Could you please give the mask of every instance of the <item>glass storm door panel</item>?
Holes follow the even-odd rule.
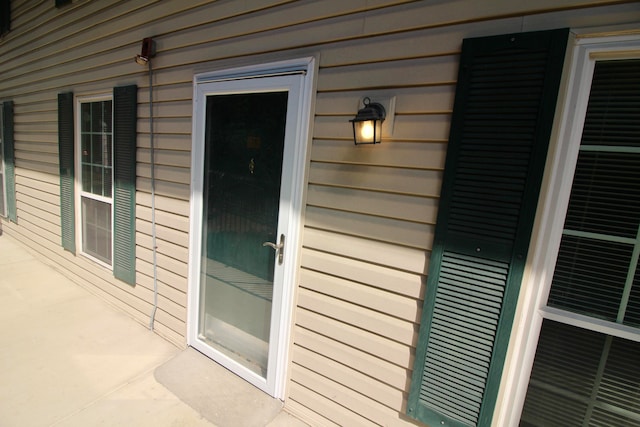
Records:
[[[289,91],[274,91],[257,93],[212,94],[206,97],[204,139],[205,149],[203,191],[202,244],[198,338],[218,352],[261,377],[266,379],[268,368],[274,282],[274,270],[278,262],[284,238],[278,231],[282,170]]]

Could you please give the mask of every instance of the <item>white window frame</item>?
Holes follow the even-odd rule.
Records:
[[[80,254],[105,267],[111,270],[113,269],[114,240],[113,236],[114,224],[114,194],[115,189],[114,180],[114,166],[113,162],[114,158],[114,146],[112,140],[112,166],[111,171],[112,195],[110,198],[83,191],[82,184],[82,143],[81,124],[82,104],[95,102],[108,101],[112,101],[112,113],[111,134],[113,135],[113,117],[114,110],[112,93],[106,93],[97,95],[75,96],[75,139],[74,143],[75,157],[75,210],[76,238],[76,245]],[[111,208],[111,264],[105,262],[84,251],[83,239],[84,237],[83,233],[82,202],[83,197],[110,204]]]
[[[492,426],[515,426],[519,424],[537,347],[543,320],[548,319],[635,341],[640,341],[640,329],[630,327],[552,308],[546,305],[558,254],[575,171],[594,69],[596,60],[606,60],[640,58],[640,34],[621,32],[617,35],[581,35],[574,32],[569,44],[554,126],[530,249],[513,326]]]
[[[0,212],[0,217],[8,217],[7,200],[7,190],[6,181],[7,183],[6,175],[4,145],[5,144],[4,137],[4,105],[0,101],[0,159],[1,157],[0,166],[0,173],[1,179],[0,186],[2,186],[2,190],[3,199],[1,205],[3,208]]]

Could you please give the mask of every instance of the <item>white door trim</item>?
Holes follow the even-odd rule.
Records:
[[[244,81],[247,87],[254,86],[250,80],[264,78],[300,75],[301,81],[297,99],[298,113],[294,115],[296,121],[292,123],[295,145],[288,158],[286,152],[283,161],[283,170],[290,165],[291,187],[290,192],[292,199],[282,214],[289,216],[286,232],[287,244],[282,274],[290,280],[280,289],[282,293],[273,296],[274,305],[272,310],[280,312],[280,321],[272,325],[272,337],[276,334],[278,346],[270,346],[269,357],[269,364],[275,363],[272,381],[267,381],[247,369],[242,375],[245,379],[272,396],[280,399],[284,398],[293,306],[293,298],[297,276],[301,238],[303,206],[303,198],[310,147],[313,92],[315,81],[315,57],[301,59],[263,64],[194,75],[191,168],[190,214],[188,290],[187,342],[189,346],[200,347],[198,339],[199,283],[202,247],[202,207],[204,156],[204,115],[206,98],[200,89],[205,85],[218,82],[230,82],[231,86],[238,86],[234,82]],[[230,361],[228,368],[240,368],[234,362]],[[254,82],[259,86],[259,81]]]

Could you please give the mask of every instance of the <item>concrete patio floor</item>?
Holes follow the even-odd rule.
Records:
[[[179,349],[70,280],[34,255],[7,233],[0,236],[0,427],[53,426],[198,426],[237,427],[241,426],[298,427],[307,425],[281,410],[281,402],[269,397],[192,349]]]

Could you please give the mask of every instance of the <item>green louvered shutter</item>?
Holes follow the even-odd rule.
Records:
[[[72,92],[58,94],[58,128],[59,150],[60,190],[61,234],[62,244],[63,248],[75,254],[76,250],[75,241],[75,209],[74,186],[74,168],[75,164],[74,155],[74,100],[73,93]]]
[[[5,168],[5,181],[7,209],[7,216],[12,222],[17,222],[16,194],[15,189],[15,165],[14,142],[14,121],[13,116],[14,114],[12,101],[5,101],[3,104],[3,141]]]
[[[488,426],[491,422],[529,243],[552,125],[568,35],[567,29],[464,40],[437,223],[427,282],[427,288],[407,412],[412,417],[434,426]]]
[[[135,284],[135,212],[136,160],[137,86],[133,85],[114,88],[113,94],[114,104],[114,212],[114,273],[115,277],[130,284]]]

